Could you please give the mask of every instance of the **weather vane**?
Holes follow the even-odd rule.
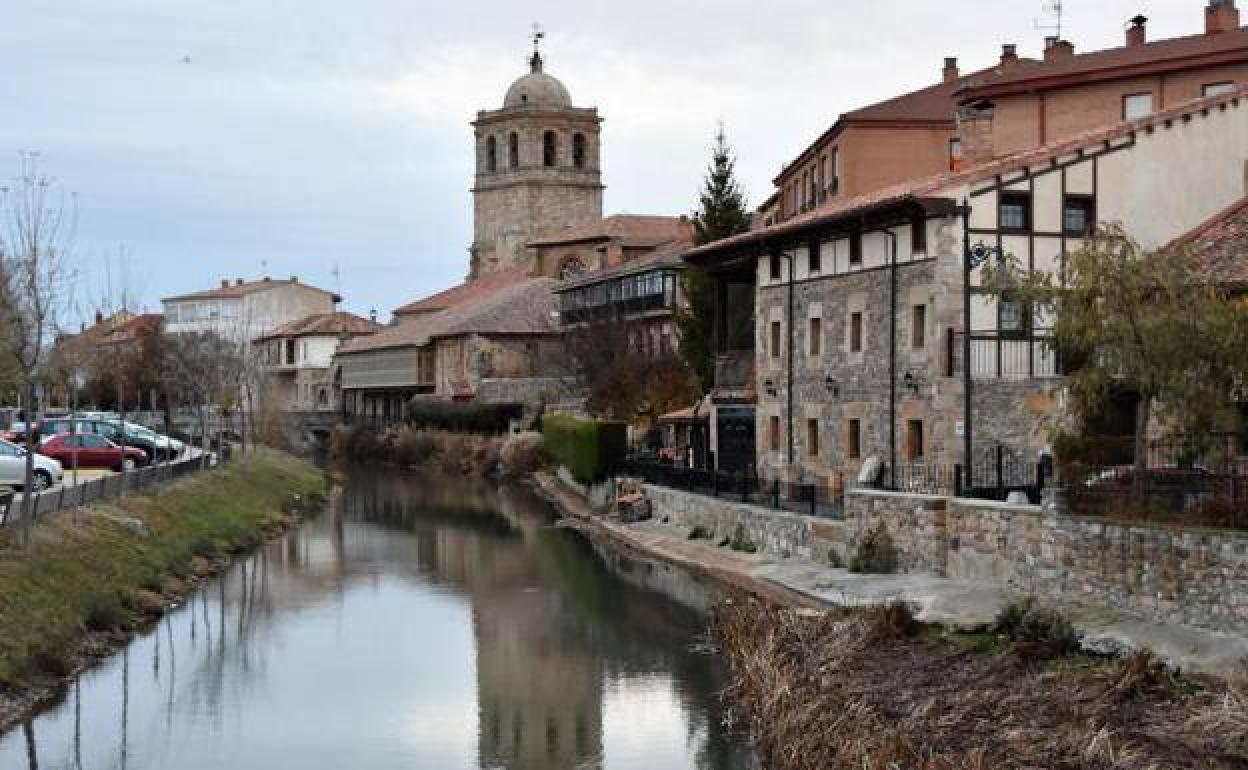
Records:
[[[532,26],[532,37],[534,45],[534,52],[535,54],[539,53],[541,40],[545,38],[545,33],[540,24],[535,22]]]

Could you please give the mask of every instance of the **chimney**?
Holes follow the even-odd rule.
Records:
[[[1240,25],[1240,15],[1234,0],[1210,0],[1205,12],[1206,22],[1206,34],[1212,34],[1231,31],[1238,29]]]
[[[102,324],[104,320],[104,316],[102,312],[98,310],[95,312],[94,321],[96,325]]]
[[[221,288],[224,289],[229,287],[230,283],[228,279],[223,279],[221,282]]]
[[[1002,47],[1002,54],[1000,60],[1000,65],[1004,68],[1010,67],[1018,63],[1019,59],[1017,52],[1017,44],[1004,44]]]
[[[1136,16],[1129,20],[1132,25],[1126,29],[1126,47],[1132,47],[1144,45],[1147,41],[1147,25],[1148,18],[1142,14]]]
[[[236,278],[235,285],[237,286],[241,286],[244,284],[244,280],[241,278]]]
[[[370,311],[370,319],[373,323],[377,323],[378,313],[377,308],[372,308]]]
[[[295,284],[299,282],[298,276],[293,274],[290,278],[290,283]]]
[[[958,80],[960,76],[957,57],[945,57],[942,74],[944,83],[950,83]]]
[[[1046,63],[1067,60],[1073,58],[1075,51],[1073,43],[1053,37],[1047,46],[1043,56]]]

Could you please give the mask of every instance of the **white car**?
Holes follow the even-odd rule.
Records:
[[[25,480],[26,458],[26,449],[7,441],[0,439],[0,485],[15,487],[22,487]],[[34,457],[34,476],[32,485],[35,491],[42,491],[62,482],[64,475],[63,467],[58,461],[36,453]]]

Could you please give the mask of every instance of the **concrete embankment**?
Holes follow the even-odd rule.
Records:
[[[225,568],[232,555],[245,552],[325,506],[326,477],[310,463],[278,452],[262,450],[240,457],[228,465],[101,505],[58,513],[38,522],[31,547],[23,550],[13,530],[0,531],[0,729],[8,728],[57,692],[61,684],[83,667],[125,643],[131,635],[175,605],[201,581]]]

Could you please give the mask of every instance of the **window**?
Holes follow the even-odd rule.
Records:
[[[1152,114],[1154,110],[1153,103],[1153,96],[1151,92],[1129,94],[1122,97],[1122,115],[1124,120],[1135,120]]]
[[[816,241],[809,244],[808,251],[808,269],[811,274],[821,272],[821,246],[820,242]]]
[[[781,334],[781,323],[778,321],[772,321],[770,329],[770,353],[772,358],[780,358]]]
[[[777,451],[781,448],[780,419],[778,416],[771,416],[769,419],[769,446],[772,451]]]
[[[918,216],[913,219],[911,223],[911,237],[912,253],[916,255],[922,254],[926,255],[927,250],[926,235],[926,218],[922,216]]]
[[[513,169],[518,168],[519,164],[519,138],[517,132],[511,132],[508,139],[509,145],[509,167]]]
[[[1094,201],[1091,197],[1081,196],[1068,196],[1064,199],[1063,208],[1063,233],[1068,236],[1081,237],[1088,235],[1094,226],[1095,220],[1095,210]]]
[[[998,330],[1002,337],[1013,338],[1021,338],[1026,336],[1030,326],[1030,314],[1024,303],[1008,294],[1004,294],[999,297],[997,305],[998,315]]]
[[[839,190],[839,148],[832,148],[830,155],[830,162],[829,162],[831,178],[828,187],[828,194],[831,196],[836,195]]]
[[[1029,232],[1031,225],[1031,199],[1029,193],[1003,192],[1000,197],[999,204],[999,227],[1003,230]]]
[[[1202,97],[1208,97],[1229,93],[1235,89],[1235,83],[1231,81],[1225,81],[1206,84],[1202,87]]]
[[[573,163],[576,169],[583,169],[586,165],[586,138],[582,133],[576,133],[573,138]]]
[[[860,312],[855,312],[851,314],[850,325],[850,353],[859,353],[863,351],[863,314]]]
[[[770,280],[775,281],[781,280],[781,257],[777,254],[773,254],[769,256],[769,272]]]
[[[847,447],[847,452],[849,459],[860,459],[862,455],[861,428],[861,421],[858,419],[849,419],[848,424]]]
[[[813,317],[809,319],[809,350],[811,356],[820,356],[822,345],[822,327],[821,318],[817,317]]]
[[[950,171],[957,171],[961,169],[963,158],[963,152],[962,143],[960,138],[954,138],[949,141],[949,160],[948,167]]]
[[[487,160],[486,164],[488,172],[493,172],[497,171],[497,141],[494,136],[490,136],[487,140]]]
[[[808,455],[812,457],[818,457],[820,453],[819,438],[819,424],[817,419],[811,418],[807,420],[807,443]]]
[[[860,266],[862,262],[862,238],[861,233],[854,233],[850,239],[850,252],[849,261],[851,266]]]
[[[826,197],[826,176],[827,156],[824,155],[819,158],[817,169],[817,180],[816,182],[818,194],[818,200],[823,201]]]
[[[922,420],[908,420],[906,432],[906,455],[909,460],[922,460],[924,456],[924,426]]]
[[[547,167],[553,167],[557,165],[557,136],[555,132],[547,130],[543,135],[543,165]]]
[[[913,350],[921,350],[925,348],[926,344],[926,304],[917,304],[912,306],[911,321],[911,345]]]

